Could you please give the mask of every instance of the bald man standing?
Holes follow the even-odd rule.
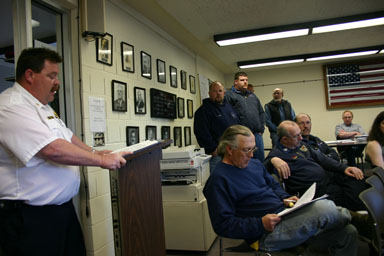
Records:
[[[278,139],[277,132],[277,128],[280,123],[285,120],[289,120],[293,121],[295,118],[295,113],[291,105],[288,101],[283,99],[284,91],[280,88],[275,88],[272,95],[273,99],[269,103],[265,104],[265,108],[266,124],[268,128],[270,133],[270,137],[272,141],[272,146],[275,146]]]

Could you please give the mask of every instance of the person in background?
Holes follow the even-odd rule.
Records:
[[[229,104],[224,100],[225,90],[223,86],[220,82],[216,81],[210,84],[209,89],[209,98],[203,100],[203,104],[195,111],[194,126],[194,132],[200,147],[204,148],[206,153],[211,155],[210,164],[210,172],[213,172],[216,165],[221,159],[217,153],[217,148],[220,137],[227,127],[239,123],[238,117],[235,111],[230,104]]]
[[[235,125],[228,128],[221,137],[217,152],[223,156],[223,160],[216,167],[215,171],[211,174],[206,183],[203,192],[207,200],[210,219],[214,230],[220,236],[236,239],[244,239],[251,248],[269,251],[276,251],[294,247],[304,243],[309,246],[305,249],[310,252],[320,250],[326,251],[332,255],[356,255],[358,239],[356,228],[350,224],[351,216],[347,209],[335,206],[333,202],[327,199],[319,200],[283,217],[279,217],[278,213],[284,210],[289,204],[289,200],[298,200],[297,196],[292,196],[283,190],[280,185],[266,170],[262,163],[252,158],[255,148],[255,139],[252,131],[242,125]]]
[[[338,140],[343,139],[351,139],[353,140],[355,136],[360,135],[366,135],[361,125],[352,123],[353,117],[353,113],[349,110],[345,110],[342,115],[343,123],[336,126],[335,131],[335,135]],[[346,157],[348,165],[352,166],[356,166],[355,158],[361,156],[362,153],[366,145],[358,145],[354,146],[340,146],[336,148],[344,159]]]
[[[264,160],[264,145],[262,136],[264,132],[265,126],[265,114],[263,108],[259,99],[255,94],[248,91],[248,75],[244,72],[237,72],[234,77],[234,84],[231,89],[226,92],[225,98],[229,104],[231,104],[237,113],[241,124],[249,128],[254,134],[256,142],[257,149],[254,153],[254,157],[262,161]]]
[[[301,131],[302,139],[302,141],[306,143],[315,150],[316,150],[337,161],[340,161],[338,153],[319,138],[311,134],[312,123],[311,122],[311,118],[308,114],[302,113],[300,114],[299,114],[295,117],[295,121],[298,125]]]
[[[270,152],[266,158],[264,164],[270,173],[277,173],[284,181],[285,187],[288,193],[301,195],[316,181],[316,191],[315,198],[327,194],[338,205],[354,211],[365,210],[365,208],[358,196],[360,192],[367,188],[362,171],[355,167],[350,167],[331,158],[316,150],[302,142],[301,130],[295,122],[289,121],[283,121],[278,127],[279,142],[276,145]],[[328,172],[332,172],[340,174],[341,178],[338,182],[329,178]]]
[[[275,88],[272,95],[273,99],[269,103],[265,104],[266,124],[269,130],[272,143],[272,146],[275,146],[278,140],[277,131],[277,127],[281,122],[285,120],[289,120],[293,121],[295,117],[295,113],[289,101],[283,99],[284,94],[283,90],[279,88]]]
[[[376,117],[373,123],[367,139],[368,143],[366,147],[366,160],[374,167],[378,166],[384,169],[384,111],[381,111]]]
[[[248,88],[247,88],[249,92],[254,93],[254,86],[252,84],[248,84]]]
[[[106,150],[102,151],[97,151],[85,144],[68,129],[63,122],[49,105],[53,100],[59,88],[59,64],[63,60],[56,52],[45,48],[29,48],[22,51],[17,62],[15,84],[0,94],[0,251],[5,255],[19,256],[86,255],[82,231],[71,199],[78,193],[80,182],[79,170],[76,165],[98,166],[108,169],[118,169],[126,163],[124,156],[129,152],[112,153]]]

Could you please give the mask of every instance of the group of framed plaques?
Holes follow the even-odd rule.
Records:
[[[96,40],[96,60],[101,63],[112,66],[113,61],[113,36],[107,32],[105,36]],[[134,50],[134,46],[129,44],[125,42],[121,42],[120,45],[121,50],[121,54],[122,70],[128,72],[135,73]],[[152,56],[144,51],[140,51],[141,69],[141,76],[148,79],[152,79]],[[156,60],[157,74],[157,82],[166,84],[167,80],[167,70],[165,61],[158,59]],[[174,88],[178,88],[178,71],[176,67],[169,65],[169,76],[170,86]],[[185,90],[187,90],[187,72],[183,70],[180,70],[180,87]],[[189,75],[190,93],[195,94],[196,90],[195,78],[193,75]]]
[[[133,145],[140,142],[140,130],[138,126],[126,126],[126,140],[127,146]],[[182,127],[173,127],[173,140],[175,146],[182,147]],[[146,140],[157,140],[157,127],[149,125],[145,127]],[[171,126],[161,126],[161,140],[166,140],[171,139]],[[187,126],[184,129],[184,146],[191,145],[191,127]]]

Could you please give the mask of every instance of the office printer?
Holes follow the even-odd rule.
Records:
[[[164,201],[199,201],[203,198],[202,189],[209,176],[209,161],[211,157],[210,155],[206,155],[204,149],[197,149],[195,145],[192,145],[184,148],[170,147],[162,150],[163,158],[160,162],[162,184],[163,198]]]

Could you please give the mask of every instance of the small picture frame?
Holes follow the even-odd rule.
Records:
[[[185,142],[185,146],[187,146],[191,145],[191,127],[184,127],[184,134]]]
[[[146,93],[144,88],[136,87],[134,87],[134,98],[135,114],[146,114]]]
[[[173,66],[170,66],[170,83],[171,87],[177,88],[177,68]]]
[[[159,83],[166,83],[166,75],[165,62],[159,59],[157,59],[157,78]]]
[[[127,146],[130,146],[139,143],[139,127],[133,126],[126,126],[126,140]]]
[[[146,126],[146,140],[151,140],[149,141],[156,140],[157,138],[157,127],[155,126]]]
[[[193,95],[194,94],[196,93],[195,78],[195,77],[191,75],[189,77],[190,87],[190,91]]]
[[[142,77],[144,77],[148,79],[152,79],[152,70],[151,55],[143,51],[141,51],[141,73]]]
[[[127,112],[127,84],[123,82],[115,80],[112,80],[112,110],[115,111],[123,112]]]
[[[181,88],[185,90],[187,90],[187,72],[183,70],[182,71],[181,69],[180,74]]]
[[[182,147],[182,132],[181,127],[174,127],[174,146],[181,147]]]
[[[187,114],[188,118],[191,118],[189,119],[193,118],[193,112],[194,114],[193,109],[193,101],[189,99],[187,101]]]
[[[96,61],[107,65],[112,66],[113,48],[113,37],[111,34],[107,33],[104,37],[98,38],[96,41]]]
[[[167,140],[171,139],[170,128],[170,126],[162,126],[161,129],[161,139],[163,140]]]
[[[178,117],[179,118],[184,118],[185,114],[184,98],[178,97],[177,100]]]
[[[124,42],[121,42],[121,54],[122,66],[122,70],[126,72],[134,73],[135,68],[134,61],[134,46]]]

